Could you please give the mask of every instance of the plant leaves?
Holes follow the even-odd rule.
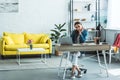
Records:
[[[59,37],[61,33],[55,30],[50,30],[54,32],[55,33],[51,33],[52,35],[50,36],[58,36]]]
[[[66,31],[66,29],[61,29],[60,32]]]
[[[55,33],[60,33],[56,30],[50,30]]]
[[[51,36],[55,36],[55,34],[53,33],[51,33]]]
[[[62,23],[64,24],[57,24],[59,25],[55,24],[54,23],[55,27],[56,28],[50,30],[54,33],[51,33],[51,38],[53,42],[54,40],[57,44],[57,42],[60,37],[64,37],[66,35],[63,35],[60,33],[67,30],[62,28],[64,27],[66,23]]]
[[[61,35],[61,38],[67,36],[65,35]]]
[[[61,25],[60,28],[61,29],[66,23],[65,23]]]
[[[56,24],[55,23],[56,28],[54,29],[59,29],[59,26]]]

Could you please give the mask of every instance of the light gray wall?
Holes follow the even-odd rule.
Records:
[[[69,0],[19,0],[19,12],[17,13],[0,13],[0,36],[1,36],[3,32],[7,31],[8,32],[18,32],[16,33],[21,32],[19,33],[23,32],[40,33],[44,32],[45,33],[50,33],[50,28],[51,30],[54,26],[54,24],[65,23],[63,22],[68,22],[68,14],[69,16],[68,9],[68,4]],[[69,27],[66,24],[65,28]]]
[[[117,34],[120,33],[120,30],[118,29],[119,30],[115,29],[107,29],[103,30],[102,31],[102,41],[105,40],[105,33],[106,35],[106,42],[112,45],[113,45],[114,42]],[[105,32],[106,31],[106,34]]]

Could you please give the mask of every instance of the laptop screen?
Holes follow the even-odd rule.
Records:
[[[73,44],[72,39],[70,36],[66,36],[68,37],[64,37],[59,39],[59,43],[62,45],[72,45]]]

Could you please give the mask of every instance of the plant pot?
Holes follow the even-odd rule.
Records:
[[[62,55],[62,52],[60,51],[55,50],[55,55],[58,56]]]
[[[101,43],[100,42],[100,37],[94,37],[94,42],[97,44]]]

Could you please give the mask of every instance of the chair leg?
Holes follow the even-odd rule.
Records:
[[[111,50],[109,50],[109,64],[111,64],[111,57],[112,55]]]
[[[85,74],[87,73],[87,69],[83,68],[79,68],[81,71],[82,72]],[[66,71],[67,74],[67,71],[71,71],[73,69],[71,68],[67,68]]]

